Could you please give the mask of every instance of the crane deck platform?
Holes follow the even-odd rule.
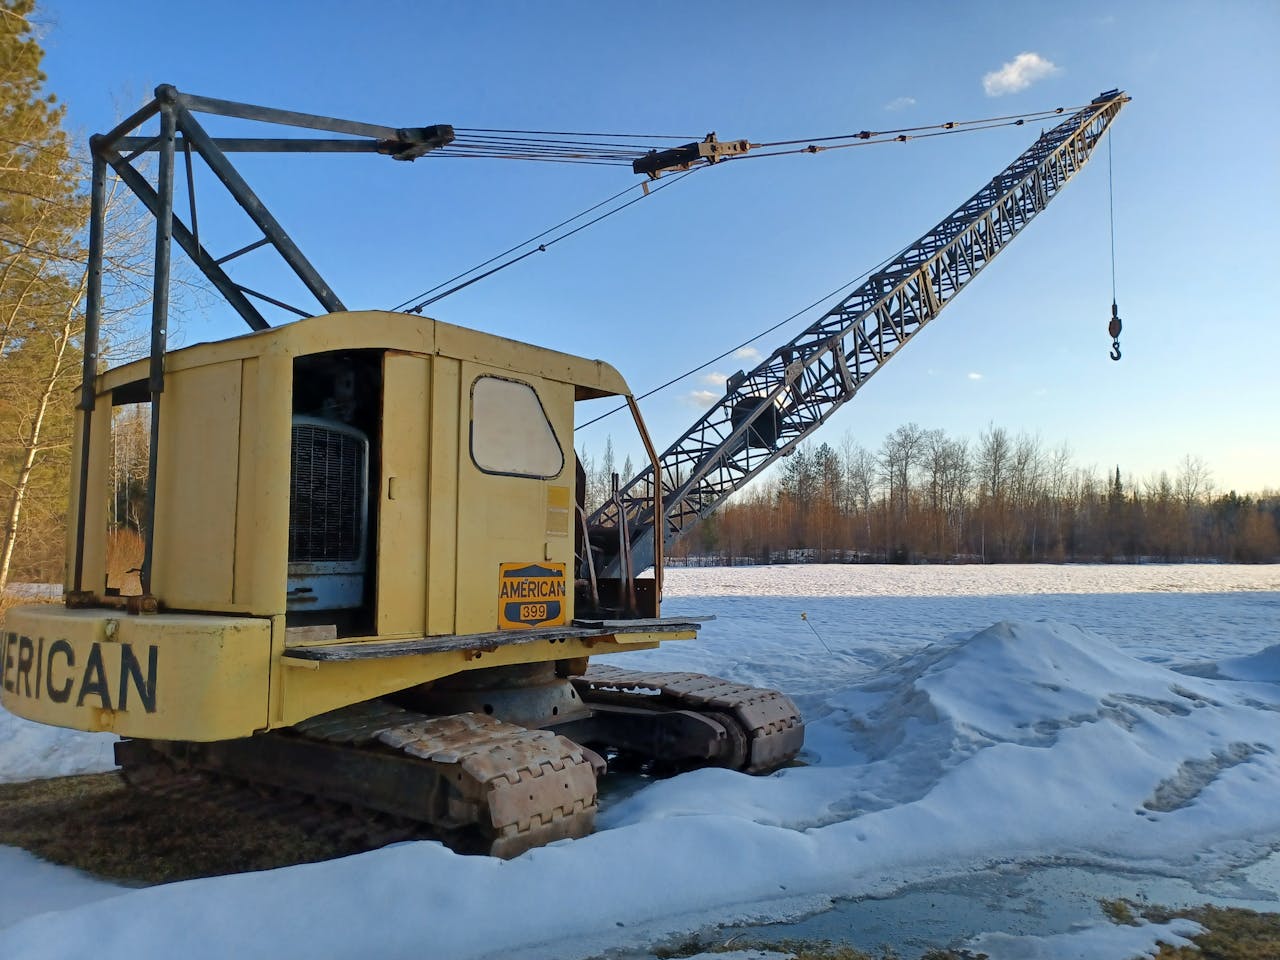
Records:
[[[283,654],[286,659],[314,661],[344,661],[378,659],[433,653],[474,650],[490,651],[503,647],[560,639],[587,639],[620,635],[653,634],[673,634],[696,631],[700,623],[715,618],[707,617],[684,617],[625,620],[575,620],[571,625],[529,629],[391,640],[359,640],[291,647]]]

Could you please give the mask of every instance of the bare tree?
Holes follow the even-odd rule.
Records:
[[[855,508],[862,516],[865,535],[864,549],[870,551],[873,542],[872,531],[872,510],[876,494],[876,480],[878,465],[874,455],[850,437],[846,437],[846,442],[842,444],[842,458],[846,479],[846,489]]]
[[[979,435],[976,463],[978,490],[979,551],[985,560],[989,553],[989,547],[1004,542],[1003,530],[1006,523],[1008,474],[1012,445],[1006,429],[989,424],[987,429]]]
[[[924,447],[924,432],[916,423],[912,422],[897,428],[887,436],[881,448],[879,458],[887,501],[888,523],[886,549],[897,553],[902,558],[910,551],[907,542],[910,535],[910,511],[913,475],[918,468]]]
[[[1212,496],[1213,490],[1212,472],[1202,458],[1188,453],[1183,458],[1179,465],[1178,475],[1175,482],[1177,495],[1187,508]]]
[[[1043,482],[1044,466],[1041,444],[1038,436],[1022,433],[1015,440],[1011,466],[1010,497],[1016,516],[1016,526],[1006,533],[1017,537],[1016,542],[1006,542],[1006,551],[1013,555],[1035,559],[1044,524],[1040,512],[1044,486]]]

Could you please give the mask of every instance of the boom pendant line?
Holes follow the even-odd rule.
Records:
[[[726,395],[660,456],[664,550],[741,487],[818,428],[968,284],[1061,190],[1086,163],[1109,125],[1129,98],[1120,91],[1111,89],[1046,133],[977,193],[794,339],[782,346],[749,373],[740,372],[728,379]],[[656,522],[651,507],[656,480],[653,468],[647,468],[622,487],[619,497],[596,510],[588,521],[592,527],[617,528],[621,509],[632,532],[632,562],[638,571],[652,563]],[[607,575],[617,576],[618,557],[606,558]]]

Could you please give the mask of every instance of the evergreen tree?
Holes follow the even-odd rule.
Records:
[[[0,0],[0,368],[0,505],[0,591],[13,573],[15,555],[26,558],[24,574],[51,577],[61,554],[62,525],[65,515],[74,383],[80,366],[81,307],[86,281],[81,237],[87,220],[87,201],[78,190],[78,172],[62,128],[63,110],[43,89],[42,52],[31,27],[33,0]]]

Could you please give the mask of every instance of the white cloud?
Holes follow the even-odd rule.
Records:
[[[726,383],[728,378],[726,374],[714,371],[710,371],[702,376],[702,381],[706,384],[712,386],[718,386],[723,387]]]
[[[906,96],[900,96],[890,101],[884,105],[884,109],[888,111],[899,111],[914,106],[917,102],[914,97]]]
[[[972,381],[978,381],[983,379],[983,374],[976,372],[970,372],[967,374],[967,378]]]
[[[721,394],[707,390],[695,390],[687,394],[684,399],[689,403],[700,408],[704,408],[718,400],[721,399]]]
[[[994,97],[1017,92],[1025,89],[1035,82],[1059,72],[1059,68],[1050,61],[1033,52],[1023,52],[997,70],[986,74],[983,78],[983,85],[986,95]]]
[[[758,362],[762,357],[761,353],[754,347],[747,346],[739,349],[734,353],[734,357],[738,359]]]

